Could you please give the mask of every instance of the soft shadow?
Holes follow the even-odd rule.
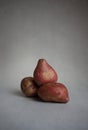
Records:
[[[17,90],[14,90],[10,92],[13,94],[13,95],[25,98],[29,99],[33,101],[40,102],[45,102],[41,100],[37,95],[33,97],[26,97],[21,91]]]
[[[46,102],[40,99],[37,95],[33,97],[26,97],[21,91],[17,90],[14,90],[10,92],[13,94],[13,95],[25,98],[29,99],[33,101],[44,103],[53,104],[58,104],[58,102]],[[60,103],[59,101],[59,104],[67,104],[65,103]]]
[[[24,97],[24,95],[22,94],[23,93],[18,90],[14,90],[13,89],[12,94],[16,96]]]
[[[44,102],[37,96],[33,96],[35,97],[28,97],[35,101],[42,102]]]
[[[53,101],[50,102],[41,100],[38,96],[34,97],[30,97],[31,99],[31,100],[43,103],[48,104],[57,104],[59,102],[51,102]],[[64,103],[59,103],[62,104]]]
[[[14,90],[10,92],[13,94],[13,95],[25,98],[30,99],[34,101],[42,102],[42,101],[37,95],[33,97],[26,97],[21,91],[17,90]]]

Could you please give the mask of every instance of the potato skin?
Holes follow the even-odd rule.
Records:
[[[47,83],[43,85],[38,89],[38,95],[40,98],[41,99],[44,101],[51,102],[56,102],[65,103],[69,101],[69,98],[68,91],[64,84],[60,83]]]
[[[44,59],[39,59],[36,67],[33,74],[35,82],[40,86],[46,83],[51,82],[56,82],[58,80],[58,76],[56,72],[52,66],[48,64],[48,62]]]
[[[34,79],[35,78],[29,77],[24,77],[26,78],[22,79],[21,83],[20,87],[21,85],[21,89],[25,96],[29,97],[34,96],[38,95],[37,94],[38,87],[35,82]]]

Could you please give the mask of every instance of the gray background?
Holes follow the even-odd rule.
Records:
[[[0,0],[0,130],[33,130],[79,130],[88,130],[88,1],[86,0],[27,0],[13,0]],[[39,58],[44,58],[54,67],[57,72],[59,76],[58,82],[63,82],[67,87],[69,91],[70,100],[67,104],[51,103],[47,103],[41,102],[36,99],[32,98],[27,98],[21,93],[20,88],[20,83],[21,79],[27,76],[32,76],[33,72]]]

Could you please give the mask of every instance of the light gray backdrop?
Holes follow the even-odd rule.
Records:
[[[33,130],[84,130],[88,130],[88,1],[86,0],[0,0],[0,130]],[[63,82],[67,87],[69,91],[70,100],[67,104],[51,103],[47,103],[41,102],[36,99],[29,98],[25,98],[22,94],[20,90],[20,83],[21,79],[27,76],[32,76],[33,72],[39,58],[44,58],[54,67],[57,72],[59,77],[58,82]]]

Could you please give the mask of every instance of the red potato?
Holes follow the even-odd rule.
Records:
[[[45,59],[39,59],[36,67],[34,71],[34,75],[33,73],[34,77],[35,82],[39,85],[39,86],[46,83],[51,82],[55,82],[59,79],[58,78],[56,71],[53,69],[54,68],[50,66]]]
[[[56,102],[65,103],[69,101],[69,97],[67,88],[65,87],[66,86],[61,83],[47,83],[43,85],[39,88],[38,93],[38,95],[40,98],[41,99],[44,101],[51,102]]]
[[[29,77],[25,77],[21,82],[21,89],[25,96],[29,97],[34,96],[38,95],[37,94],[38,87],[35,82],[34,79],[35,78]]]

